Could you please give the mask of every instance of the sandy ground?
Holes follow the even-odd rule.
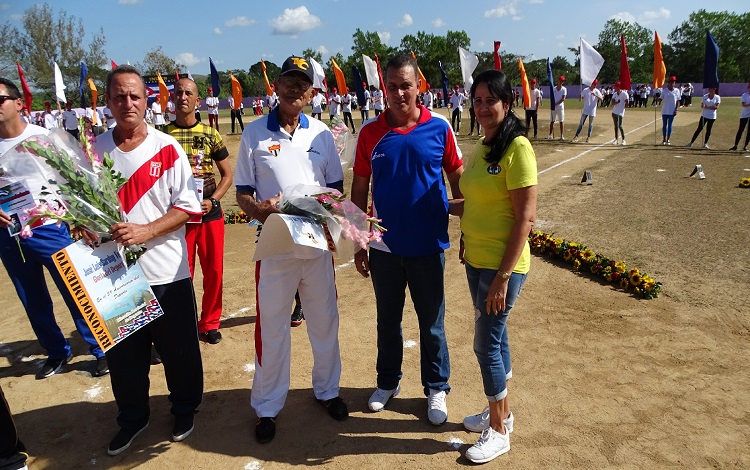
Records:
[[[510,387],[511,408],[516,416],[511,452],[488,465],[530,468],[750,468],[750,390],[748,294],[750,232],[743,227],[750,209],[750,191],[736,188],[741,177],[750,174],[750,154],[685,149],[699,116],[694,108],[678,115],[671,147],[655,146],[652,108],[626,111],[627,148],[607,145],[612,138],[610,110],[600,110],[591,144],[534,141],[540,171],[538,228],[583,243],[597,251],[646,271],[665,284],[661,298],[646,302],[534,256],[528,281],[509,321],[514,374]],[[152,370],[151,425],[122,456],[107,457],[105,447],[116,431],[114,405],[109,378],[91,378],[92,360],[63,308],[58,308],[58,321],[71,338],[76,358],[60,374],[39,382],[33,377],[44,358],[6,274],[0,275],[0,290],[6,312],[0,320],[0,380],[30,454],[30,468],[191,468],[266,469],[321,464],[332,468],[441,468],[471,465],[462,454],[479,437],[462,429],[462,418],[485,407],[478,367],[472,349],[472,314],[465,277],[454,248],[446,253],[447,330],[452,367],[449,421],[442,428],[429,425],[419,380],[418,333],[413,308],[406,303],[402,392],[381,414],[368,412],[366,402],[375,385],[375,309],[371,282],[360,277],[347,259],[337,261],[343,369],[341,394],[350,408],[350,418],[342,423],[331,420],[313,398],[310,381],[311,355],[304,325],[293,330],[292,386],[273,443],[259,446],[254,439],[254,414],[249,406],[253,372],[254,291],[252,254],[255,230],[242,225],[227,226],[226,240],[223,341],[218,345],[201,344],[205,371],[205,395],[193,435],[180,444],[169,441],[172,424],[161,365]],[[731,147],[739,113],[737,100],[726,99],[710,143],[721,150]],[[567,139],[572,138],[579,115],[576,102],[568,104]],[[699,162],[708,176],[704,181],[686,177]],[[593,172],[593,186],[576,184],[586,168]],[[227,135],[229,151],[236,154],[240,136]],[[475,138],[460,136],[460,147],[467,152]],[[451,237],[457,241],[458,220],[451,220]],[[539,136],[548,134],[544,117]],[[233,208],[233,195],[228,195],[226,207]],[[461,135],[469,129],[465,116]],[[200,297],[200,274],[195,283]]]

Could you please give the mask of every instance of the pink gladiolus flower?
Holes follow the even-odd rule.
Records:
[[[33,235],[32,231],[29,225],[25,225],[22,229],[19,235],[24,239],[32,237]]]
[[[338,210],[342,208],[342,204],[339,202],[333,202],[332,204],[331,202],[331,207],[334,209]]]

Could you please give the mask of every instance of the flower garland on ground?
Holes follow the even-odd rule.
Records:
[[[249,223],[253,218],[249,216],[243,211],[236,211],[229,209],[224,209],[224,221],[225,225],[230,224],[240,224]]]
[[[652,299],[658,297],[663,283],[656,281],[647,274],[641,272],[636,268],[628,270],[625,262],[612,260],[587,248],[582,244],[561,239],[539,231],[531,231],[529,235],[529,241],[532,252],[570,265],[573,271],[589,273],[612,284],[616,285],[642,299]]]
[[[739,187],[744,188],[750,188],[750,177],[745,177],[743,178],[742,178],[739,184]]]

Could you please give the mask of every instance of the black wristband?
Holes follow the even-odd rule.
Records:
[[[215,199],[211,197],[209,200],[212,204],[213,208],[217,208],[219,206],[219,202]]]

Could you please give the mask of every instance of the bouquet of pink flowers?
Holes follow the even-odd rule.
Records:
[[[337,190],[330,188],[311,185],[295,185],[284,190],[279,208],[286,214],[306,216],[324,225],[335,241],[337,249],[337,256],[341,258],[350,258],[359,248],[366,249],[370,241],[380,241],[385,228],[379,225],[380,220],[369,216]]]

